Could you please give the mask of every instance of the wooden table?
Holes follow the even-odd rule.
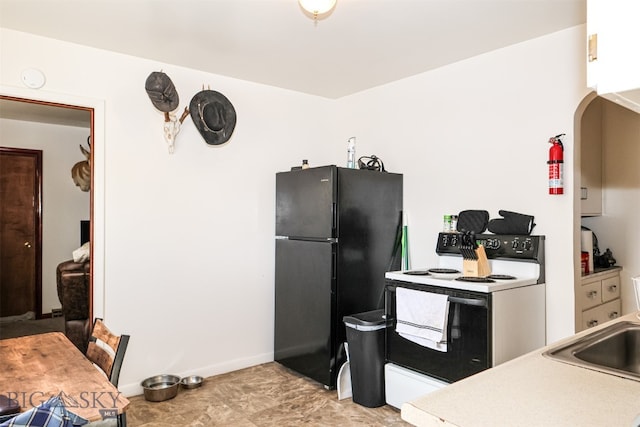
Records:
[[[106,412],[110,415],[123,413],[130,403],[89,360],[61,332],[54,332],[10,339],[0,340],[0,393],[17,400],[24,411],[36,406],[54,396],[61,394],[68,410],[90,421],[100,420]]]

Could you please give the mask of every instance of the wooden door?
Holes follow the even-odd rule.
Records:
[[[20,315],[30,311],[35,312],[37,318],[41,318],[42,306],[41,248],[42,234],[41,222],[42,208],[42,151],[0,147],[0,317]]]

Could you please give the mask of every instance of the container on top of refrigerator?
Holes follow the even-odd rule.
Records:
[[[354,169],[356,168],[356,159],[355,161],[356,153],[356,146],[355,148],[356,138],[351,136],[348,140],[347,157],[347,168]]]

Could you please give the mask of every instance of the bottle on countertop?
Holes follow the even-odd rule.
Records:
[[[581,251],[581,275],[586,275],[590,273],[589,268],[589,252],[585,251]]]
[[[308,169],[310,167],[308,163],[308,160],[304,159],[303,161],[302,159],[302,167],[301,167],[304,171],[304,169]]]
[[[347,168],[355,169],[356,168],[355,153],[356,147],[355,149],[356,137],[352,137],[348,139],[347,160]]]

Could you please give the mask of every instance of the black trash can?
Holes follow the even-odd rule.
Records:
[[[366,312],[345,316],[343,320],[345,324],[349,352],[353,402],[371,408],[385,405],[384,362],[385,355],[384,346],[386,322],[383,309]]]

